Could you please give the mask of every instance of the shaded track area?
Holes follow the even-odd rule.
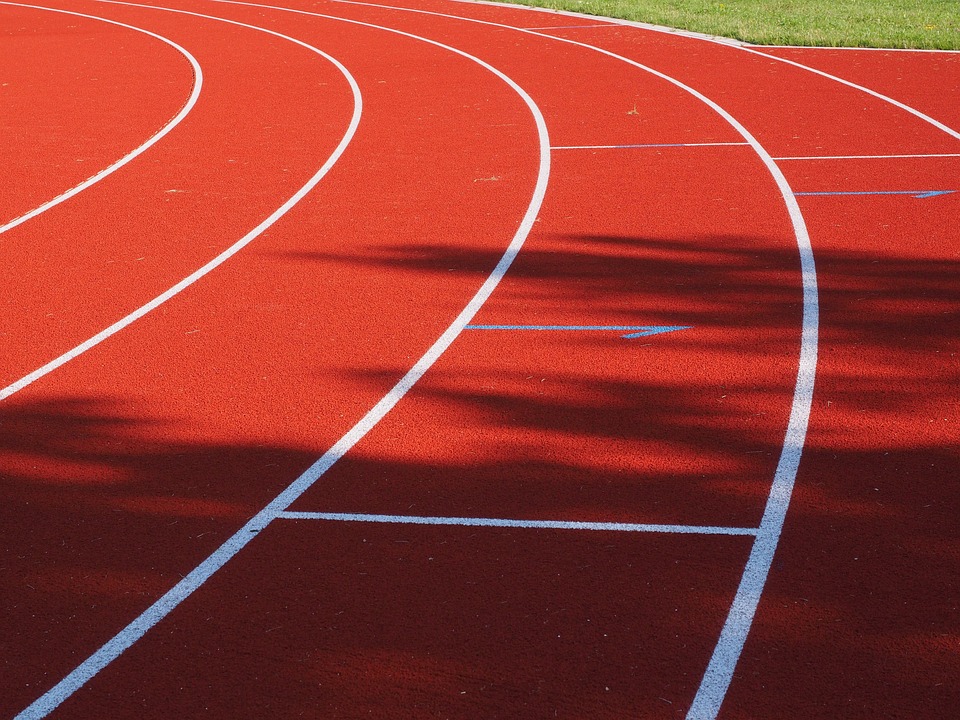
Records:
[[[0,315],[5,385],[94,334],[201,266],[280,207],[342,144],[359,104],[341,70],[291,38],[326,52],[354,78],[363,103],[359,126],[327,175],[277,222],[215,270],[108,340],[0,402],[4,662],[0,714],[27,717],[576,717],[609,718],[950,717],[960,694],[957,657],[957,297],[958,140],[888,102],[804,69],[737,48],[600,20],[479,4],[428,0],[400,8],[338,2],[284,4],[300,13],[210,0],[164,0],[164,9],[72,0],[46,4],[138,26],[183,45],[204,68],[204,90],[193,111],[157,145],[95,186],[0,237],[10,278]],[[820,350],[810,423],[782,538],[728,691],[708,681],[776,478],[795,401],[805,303],[796,221],[763,154],[767,153],[796,195],[817,260]],[[765,50],[871,88],[956,127],[949,88],[960,87],[954,55]],[[313,483],[115,660],[44,705],[35,702],[201,564],[298,477]],[[141,40],[166,61],[138,70],[166,89],[115,146],[136,146],[174,113],[190,85],[182,56]],[[44,97],[50,114],[95,112],[71,89],[18,66],[22,96]],[[105,63],[123,42],[84,20],[60,47]],[[524,247],[475,315],[460,321],[520,233]],[[70,143],[22,149],[32,170],[72,158]],[[28,37],[62,18],[14,7],[10,16]],[[118,75],[89,102],[122,109],[131,83]],[[452,341],[407,388],[409,371],[454,326]],[[69,179],[52,173],[20,203],[41,202]],[[405,394],[368,428],[367,413],[399,384]],[[360,425],[366,427],[337,461],[312,469]],[[930,80],[920,90],[898,79],[906,69]],[[107,164],[118,152],[107,140],[95,145]]]

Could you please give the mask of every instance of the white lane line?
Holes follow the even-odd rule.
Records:
[[[638,144],[614,145],[595,145],[573,146],[553,146],[551,150],[582,150],[605,149],[631,149],[654,148],[695,147],[748,147],[750,144],[743,142],[706,142],[702,143],[660,143]]]
[[[818,290],[814,257],[808,232],[799,205],[785,176],[767,151],[751,133],[725,109],[698,91],[676,79],[631,59],[589,44],[499,23],[428,11],[345,0],[333,0],[337,3],[380,7],[397,11],[437,16],[512,30],[589,49],[631,65],[662,79],[692,95],[712,109],[737,131],[756,152],[778,187],[792,224],[800,258],[803,301],[798,369],[791,408],[782,448],[758,533],[719,639],[687,716],[688,720],[713,720],[717,716],[752,624],[772,562],[789,505],[805,441],[812,402],[817,363],[819,314]]]
[[[258,225],[239,240],[200,268],[163,293],[82,343],[4,388],[0,390],[0,401],[4,400],[111,337],[141,318],[205,276],[225,262],[272,226],[311,191],[337,161],[343,153],[355,133],[362,110],[362,102],[357,84],[346,68],[333,57],[314,47],[295,39],[267,29],[232,21],[222,20],[231,24],[263,32],[297,44],[319,55],[331,63],[343,74],[350,86],[354,99],[354,111],[348,129],[333,153],[316,173],[292,196]],[[167,10],[153,6],[116,2],[112,0],[97,0],[104,3],[129,5],[159,10]],[[184,11],[174,11],[205,18],[210,17]]]
[[[412,516],[370,514],[287,511],[279,514],[278,519],[389,524],[407,524],[418,525],[542,529],[639,533],[691,534],[748,536],[757,534],[756,528],[635,523],[578,521],[546,520],[528,520],[487,518]]]
[[[593,23],[595,24],[583,25],[555,26],[539,27],[532,27],[527,29],[538,31],[560,30],[575,29],[585,29],[602,28],[619,27],[613,23]]]
[[[283,8],[273,8],[381,30],[427,43],[454,53],[480,65],[502,80],[519,95],[533,116],[537,130],[540,159],[536,184],[529,206],[501,259],[486,280],[457,317],[420,359],[376,405],[320,458],[213,553],[140,615],[79,665],[56,685],[16,716],[15,720],[32,720],[45,717],[142,637],[203,584],[283,512],[376,425],[408,392],[458,336],[493,292],[518,254],[532,228],[545,196],[550,170],[549,136],[542,114],[530,96],[513,80],[489,64],[463,51],[435,41],[388,27]],[[222,18],[155,6],[142,6],[227,22],[285,37],[273,31]],[[343,66],[331,58],[349,80],[354,91],[357,107],[350,135],[359,119],[360,97],[356,84]],[[306,47],[312,47],[300,41],[286,38]],[[110,0],[98,1],[125,4]]]
[[[178,125],[191,111],[196,103],[201,91],[203,80],[202,68],[192,54],[170,39],[139,27],[108,19],[71,11],[13,2],[3,1],[0,5],[5,5],[59,13],[99,21],[132,30],[154,38],[170,46],[187,59],[193,69],[194,81],[192,91],[186,103],[172,119],[144,143],[115,162],[81,183],[30,211],[0,225],[0,234],[20,225],[67,200],[107,177],[136,158],[158,142]]]
[[[880,155],[847,155],[825,156],[799,156],[775,157],[774,160],[779,161],[806,161],[829,160],[848,160],[871,159],[902,159],[925,158],[937,158],[960,157],[960,153],[933,153],[929,154],[902,154]]]
[[[873,97],[888,103],[913,115],[939,129],[953,138],[960,140],[960,133],[917,109],[883,94],[866,87],[801,63],[758,50],[752,47],[741,46],[739,50],[771,59],[799,68],[865,93]]]

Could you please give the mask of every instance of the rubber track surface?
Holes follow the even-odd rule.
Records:
[[[819,355],[809,428],[786,521],[752,627],[717,715],[721,718],[952,718],[960,701],[958,422],[960,140],[899,107],[781,58],[860,84],[957,129],[960,54],[747,48],[599,19],[451,0],[417,0],[398,7],[276,0],[310,15],[208,0],[163,0],[162,9],[80,0],[40,0],[43,6],[111,19],[166,37],[192,53],[203,70],[203,91],[189,115],[153,148],[80,194],[0,236],[0,385],[6,387],[140,307],[228,248],[289,199],[335,152],[357,110],[347,77],[327,58],[261,28],[313,45],[344,65],[362,94],[362,118],[343,155],[309,194],[235,256],[131,326],[0,402],[1,715],[21,713],[195,568],[359,422],[446,330],[498,265],[535,197],[544,169],[534,111],[497,70],[530,95],[549,132],[549,183],[529,238],[471,327],[682,327],[634,339],[624,330],[465,329],[395,407],[275,521],[122,655],[55,705],[51,717],[694,718],[702,685],[768,503],[795,397],[805,296],[795,228],[771,171],[731,124],[695,95],[623,59],[672,77],[721,106],[773,157],[798,199],[817,263]],[[0,206],[1,222],[59,195],[143,142],[179,111],[195,82],[185,57],[143,33],[65,14],[0,4],[3,115],[0,157],[17,181]],[[345,521],[358,515],[632,524],[633,531]]]

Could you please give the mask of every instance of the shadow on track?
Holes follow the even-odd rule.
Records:
[[[379,428],[311,491],[298,509],[683,522],[756,523],[779,452],[800,314],[794,250],[772,250],[763,238],[714,237],[666,239],[578,236],[550,238],[524,252],[485,312],[493,318],[571,322],[586,310],[610,324],[693,325],[697,333],[671,335],[662,345],[591,334],[572,341],[588,362],[580,374],[560,365],[534,379],[528,369],[541,349],[503,356],[437,366]],[[731,545],[650,535],[623,550],[604,535],[556,540],[510,531],[492,540],[481,531],[297,523],[284,525],[280,543],[257,541],[186,611],[212,618],[146,649],[133,660],[148,669],[184,652],[186,660],[119,689],[122,707],[156,696],[188,715],[211,703],[227,716],[292,716],[308,707],[342,715],[407,706],[412,712],[543,718],[549,710],[616,718],[644,704],[655,691],[663,717],[681,717],[700,676],[672,666],[702,668],[740,570],[728,564]],[[864,690],[882,681],[926,717],[946,717],[946,696],[960,686],[951,640],[960,634],[954,606],[960,569],[956,527],[958,455],[941,418],[956,418],[957,352],[960,264],[821,252],[822,355],[811,434],[762,612],[745,653],[779,672],[734,681],[734,692],[755,682],[777,687],[785,708],[817,688],[794,686],[790,668],[815,656],[822,669],[801,677],[840,687],[865,715],[881,708]],[[6,593],[3,714],[20,709],[193,567],[319,454],[303,448],[194,441],[175,424],[138,421],[136,410],[98,398],[73,398],[32,402],[13,399],[0,406],[0,473],[4,482],[2,568]],[[386,266],[424,275],[454,272],[479,285],[497,257],[432,246],[366,256],[345,253],[288,255],[289,262]],[[660,371],[660,352],[679,358],[695,351],[724,370],[691,387]],[[774,383],[735,370],[745,366],[782,365]],[[513,342],[464,333],[451,355],[488,343]],[[404,368],[349,369],[355,377],[382,380]],[[419,446],[404,449],[403,434],[413,432],[406,406],[417,415]],[[208,665],[213,675],[171,690],[189,671]],[[614,356],[615,379],[595,371],[597,358]],[[695,578],[714,571],[714,586],[696,585]],[[740,563],[744,543],[732,543]]]

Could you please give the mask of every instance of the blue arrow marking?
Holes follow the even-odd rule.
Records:
[[[847,196],[870,195],[909,195],[919,199],[923,199],[937,196],[950,194],[956,192],[955,190],[913,190],[909,191],[846,191],[824,192],[795,192],[794,196]]]
[[[679,330],[692,329],[692,326],[589,326],[567,325],[466,325],[465,330],[488,330],[511,331],[525,330],[542,331],[629,331],[623,338],[631,339],[650,336]]]

